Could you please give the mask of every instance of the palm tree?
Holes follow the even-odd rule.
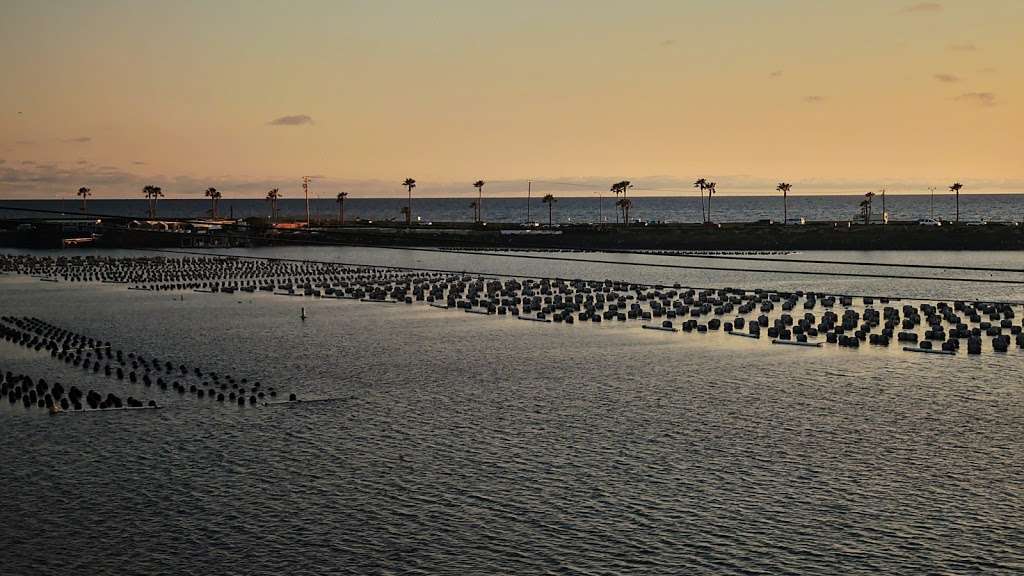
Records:
[[[712,197],[716,192],[716,188],[717,184],[714,182],[708,182],[705,186],[707,190],[708,195],[707,204],[707,210],[706,223],[712,223],[711,215],[711,211]]]
[[[617,198],[619,194],[622,194],[622,200],[626,199],[626,194],[628,189],[632,187],[632,184],[628,181],[622,181],[614,183],[609,190],[616,195]],[[620,201],[617,200],[615,205],[621,207]],[[626,223],[625,217],[622,222]]]
[[[413,178],[408,178],[403,181],[402,185],[408,188],[408,202],[407,206],[403,211],[406,218],[406,222],[407,226],[411,225],[411,193],[412,189],[416,187],[416,182]]]
[[[623,222],[628,225],[629,221],[629,211],[631,207],[631,200],[624,197],[616,202],[616,206],[620,208],[623,214]]]
[[[875,192],[869,192],[865,194],[865,198],[860,204],[865,220],[866,225],[870,224],[871,220],[873,199],[875,196]]]
[[[615,195],[616,199],[615,205],[618,206],[619,204],[618,200],[618,196],[621,192],[621,190],[618,183],[614,183],[610,188],[610,192],[611,192]],[[619,220],[618,211],[616,211],[616,224]]]
[[[552,194],[547,194],[542,198],[542,203],[547,204],[549,212],[549,226],[553,225],[552,224],[552,212],[553,204],[557,201]]]
[[[205,196],[211,199],[213,204],[211,215],[215,220],[218,216],[218,207],[219,201],[222,196],[221,192],[214,188],[210,187],[204,192]]]
[[[784,217],[783,224],[785,225],[788,221],[788,193],[791,189],[791,184],[782,182],[777,185],[776,190],[782,192],[784,197]]]
[[[951,191],[955,192],[956,196],[956,223],[959,223],[959,193],[963,186],[961,183],[957,182],[950,186]]]
[[[276,219],[278,210],[277,208],[277,204],[280,197],[279,189],[275,188],[270,190],[267,194],[266,199],[271,205],[271,220],[272,222]]]
[[[87,199],[91,194],[91,189],[86,187],[80,187],[77,193],[82,199],[82,206],[81,210],[84,214],[87,210]]]
[[[474,201],[469,204],[469,207],[473,209],[474,213],[474,221],[479,221],[479,205],[477,201]]]
[[[336,201],[339,206],[339,224],[344,224],[344,202],[348,195],[348,192],[339,192],[336,197]]]
[[[694,182],[693,186],[700,189],[700,193],[702,214],[702,221],[706,223],[707,219],[704,203],[704,192],[707,186],[707,181],[705,178],[701,178]]]
[[[616,196],[616,201],[615,205],[618,206],[619,204],[618,200],[618,196],[622,191],[620,188],[620,183],[615,183],[610,187],[610,191]],[[616,211],[616,224],[619,220],[618,211]]]
[[[482,221],[482,189],[485,184],[484,180],[479,180],[475,182],[472,185],[478,189],[478,199],[477,204],[476,217],[477,221]]]
[[[158,198],[164,196],[161,188],[157,186],[147,185],[142,189],[148,201],[149,205],[149,218],[154,219],[156,218],[156,210]]]

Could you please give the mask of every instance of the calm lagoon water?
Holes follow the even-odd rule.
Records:
[[[511,574],[989,573],[1010,575],[1024,570],[1024,357],[1018,349],[1004,355],[940,357],[888,350],[800,349],[714,334],[670,334],[640,330],[637,323],[565,326],[459,313],[419,305],[395,306],[253,294],[147,293],[112,285],[68,285],[0,275],[0,314],[32,316],[114,342],[115,346],[261,381],[318,401],[246,410],[145,389],[165,410],[74,414],[57,417],[0,403],[0,487],[0,565],[7,574]],[[275,248],[235,253],[569,277],[610,278],[700,286],[740,286],[1024,301],[1024,286],[688,271],[351,248]],[[138,392],[54,362],[48,357],[0,341],[0,368],[103,390]],[[1019,264],[1019,256],[1005,253],[829,253],[801,257],[1000,266]],[[751,263],[744,268],[786,269],[792,265]]]

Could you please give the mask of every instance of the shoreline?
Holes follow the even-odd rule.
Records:
[[[456,222],[424,224],[365,223],[338,225],[336,221],[322,221],[307,229],[304,224],[292,221],[270,224],[266,219],[250,218],[243,221],[218,221],[211,224],[169,219],[142,225],[114,220],[0,220],[0,247],[57,249],[84,246],[99,248],[213,248],[282,245],[426,246],[444,248],[587,250],[754,250],[758,251],[821,250],[990,250],[999,251],[1024,250],[1024,227],[1013,224],[992,223],[980,225],[944,223],[940,226],[926,226],[911,222],[860,224],[848,222],[812,222],[786,225],[767,223],[593,225],[585,224],[534,226]]]

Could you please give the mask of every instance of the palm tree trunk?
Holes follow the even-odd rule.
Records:
[[[959,221],[959,190],[957,190],[956,193],[956,222],[958,225]]]
[[[407,226],[411,226],[411,191],[412,187],[410,186],[408,189],[408,200],[407,205],[406,222]]]
[[[785,226],[788,222],[788,195],[785,191],[784,194],[784,218],[783,223]]]
[[[549,203],[549,226],[553,225],[552,224],[552,205],[553,204]]]
[[[709,193],[708,197],[707,210],[707,222],[711,224],[711,210],[712,194]]]
[[[700,194],[702,214],[702,223],[706,223],[707,219],[705,206],[704,199],[704,189],[700,189]]]

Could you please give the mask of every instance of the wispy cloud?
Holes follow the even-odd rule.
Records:
[[[991,92],[969,92],[960,95],[955,98],[955,100],[980,107],[988,107],[995,106],[997,103],[995,94]]]
[[[977,51],[978,49],[977,45],[972,42],[964,42],[960,43],[955,43],[948,45],[948,49],[952,51],[969,52]]]
[[[775,79],[775,78],[779,78],[783,76],[783,70],[775,70],[769,73],[769,77]]]
[[[938,2],[922,2],[910,5],[909,5],[899,10],[899,13],[908,14],[920,14],[937,13],[943,10],[942,4]]]
[[[978,70],[978,73],[988,75],[997,73],[997,69],[993,67],[986,67]]]
[[[32,140],[17,140],[16,142],[15,140],[15,145],[22,146],[31,146],[35,144],[36,142]]]
[[[664,47],[668,47],[674,45],[676,41],[673,39],[666,39],[659,42],[660,46]]]
[[[943,83],[956,83],[961,81],[961,79],[955,75],[944,73],[937,73],[932,76],[936,80]]]
[[[304,114],[297,115],[286,115],[272,120],[267,124],[274,126],[291,126],[310,125],[314,123],[311,116]]]
[[[78,165],[86,165],[90,162],[84,159],[80,159],[76,161],[77,166]]]
[[[146,162],[140,161],[132,161],[132,164],[141,166],[146,165]]]
[[[808,95],[803,98],[803,102],[810,104],[818,104],[823,103],[829,99],[825,96],[819,95]]]
[[[80,137],[65,139],[61,141],[67,143],[88,143],[92,141],[92,137],[84,136]]]

